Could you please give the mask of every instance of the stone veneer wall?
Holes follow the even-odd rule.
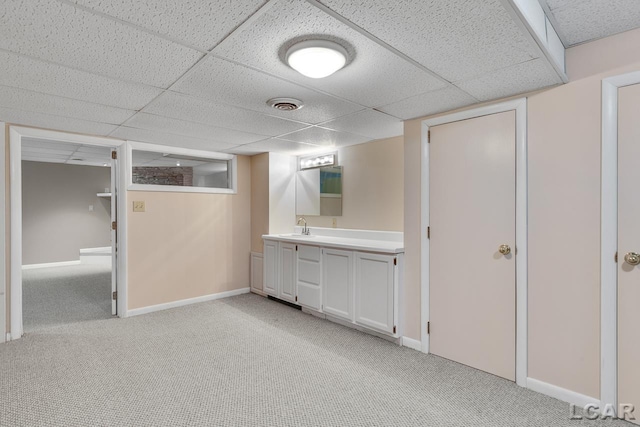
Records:
[[[174,186],[193,186],[193,167],[132,167],[133,180],[132,178],[133,184],[171,185]]]

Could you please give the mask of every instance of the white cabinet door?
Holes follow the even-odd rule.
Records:
[[[358,324],[389,333],[395,333],[394,316],[394,279],[395,273],[394,256],[356,252],[355,258],[355,320]]]
[[[320,311],[322,303],[321,294],[321,248],[316,246],[298,245],[297,258],[297,295],[299,304],[315,310]]]
[[[334,249],[324,249],[323,264],[323,275],[322,280],[323,286],[323,312],[338,317],[352,321],[353,319],[353,311],[352,307],[353,303],[353,252]]]
[[[279,254],[280,275],[279,292],[278,297],[283,300],[291,302],[295,302],[296,292],[296,244],[281,242]]]
[[[264,258],[263,263],[264,267],[263,276],[263,291],[268,294],[274,296],[278,296],[278,242],[275,241],[265,240],[263,247],[263,256]]]

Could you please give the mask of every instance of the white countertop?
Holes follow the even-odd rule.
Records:
[[[291,234],[271,234],[262,236],[263,239],[290,242],[312,246],[329,247],[364,251],[396,254],[404,252],[403,242],[345,237],[316,235],[307,236],[293,233]]]

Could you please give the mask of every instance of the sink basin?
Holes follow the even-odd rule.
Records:
[[[287,237],[304,238],[310,238],[317,237],[314,235],[306,235],[300,234],[291,233],[287,234],[279,234],[280,237]]]

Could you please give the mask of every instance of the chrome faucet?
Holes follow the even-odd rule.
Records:
[[[301,234],[304,235],[310,235],[310,230],[311,229],[307,228],[307,222],[305,218],[304,217],[300,217],[297,221],[297,225],[300,225],[301,222],[303,222],[304,226]]]

